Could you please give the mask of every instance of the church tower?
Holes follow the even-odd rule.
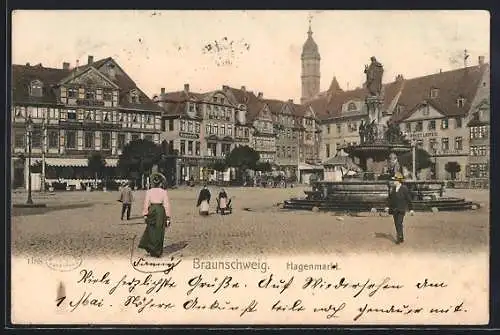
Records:
[[[309,20],[309,26],[308,37],[305,43],[304,43],[301,57],[302,67],[301,82],[302,88],[301,103],[302,103],[316,96],[320,91],[320,56],[317,45],[312,37],[311,20]]]

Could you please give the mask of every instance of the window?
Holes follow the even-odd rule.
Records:
[[[457,99],[457,106],[460,108],[464,107],[465,103],[465,99],[464,98],[461,98]]]
[[[207,134],[211,134],[211,124],[207,124],[206,126],[205,133]]]
[[[230,153],[231,149],[231,144],[225,143],[223,143],[222,146],[222,155],[225,155]]]
[[[195,125],[195,133],[199,134],[200,132],[200,127],[201,127],[199,122],[196,122]]]
[[[106,122],[110,122],[110,119],[109,112],[105,111],[103,113],[103,121]]]
[[[348,128],[349,132],[356,132],[357,130],[357,123],[348,123]]]
[[[469,167],[469,177],[476,178],[484,178],[488,177],[488,165],[486,164],[470,164]]]
[[[109,150],[111,147],[111,133],[107,132],[103,132],[102,135],[102,149],[107,150]]]
[[[431,138],[430,140],[429,138],[429,152],[431,153],[435,153],[433,152],[438,150],[437,140],[435,138]]]
[[[481,145],[479,146],[471,146],[470,149],[470,155],[473,156],[489,156],[489,151],[487,146],[485,145]]]
[[[38,80],[35,80],[31,82],[30,89],[30,95],[34,97],[42,97],[43,93],[43,86],[42,82]]]
[[[25,146],[25,136],[26,136],[24,132],[16,132],[14,136],[14,146],[17,148],[24,148]]]
[[[218,125],[216,124],[214,125],[212,125],[212,130],[213,134],[217,135],[218,133]]]
[[[90,120],[94,120],[94,112],[92,111],[85,111],[85,114],[84,119],[88,121]]]
[[[119,149],[123,149],[125,146],[126,137],[125,134],[118,134],[118,147]]]
[[[182,131],[186,131],[186,121],[184,120],[180,120],[180,130]]]
[[[461,117],[457,117],[456,119],[455,117],[455,128],[462,128],[462,119]]]
[[[436,128],[436,121],[434,120],[430,120],[428,124],[428,130],[435,130]]]
[[[144,140],[151,141],[149,142],[154,142],[153,139],[153,135],[147,134],[149,135],[145,135],[144,138]]]
[[[422,121],[418,121],[416,124],[415,131],[422,131],[423,129],[423,123]]]
[[[133,141],[139,140],[140,139],[140,135],[138,134],[132,134],[131,139]]]
[[[145,122],[146,124],[150,124],[152,123],[152,119],[151,115],[146,115],[146,119]]]
[[[138,118],[137,114],[133,114],[133,118],[132,121],[133,123],[137,123],[138,122]]]
[[[411,124],[412,123],[406,123],[406,130],[407,132],[411,132],[411,127],[412,129]]]
[[[76,147],[76,132],[72,131],[67,131],[66,134],[66,143],[65,147],[69,149],[75,149]]]
[[[330,156],[330,144],[326,144],[326,157],[329,158]]]
[[[136,89],[132,89],[134,90],[130,91],[130,102],[134,104],[138,104],[139,102],[139,95],[137,90]]]
[[[194,128],[193,122],[191,121],[189,121],[188,124],[188,132],[192,133]]]
[[[428,104],[425,104],[423,107],[423,114],[424,116],[428,116],[430,113],[430,108]]]
[[[441,120],[441,129],[448,129],[449,124],[448,119],[445,119]]]
[[[207,146],[208,152],[208,156],[217,156],[217,144],[215,143],[208,143]]]
[[[174,121],[175,120],[171,119],[169,121],[169,131],[174,131]]]
[[[227,128],[227,132],[226,132],[228,136],[233,136],[233,130],[232,125],[228,125]]]
[[[200,156],[201,147],[200,142],[196,141],[198,142],[195,142],[195,154],[196,156]]]
[[[350,102],[347,107],[347,111],[357,111],[358,108],[357,107],[355,103],[354,102]]]
[[[59,132],[57,131],[49,131],[48,134],[48,144],[49,148],[58,148],[59,146]]]
[[[439,94],[439,89],[435,88],[432,88],[430,93],[430,97],[433,98],[437,98]]]
[[[105,90],[103,96],[103,100],[108,101],[112,101],[112,97],[113,97],[112,91],[108,90]]]
[[[90,100],[94,100],[95,98],[95,92],[91,91],[86,91],[85,94],[85,99]]]
[[[77,97],[77,90],[73,88],[68,88],[68,98],[73,98],[73,99]]]
[[[185,155],[186,153],[186,147],[185,149],[186,142],[185,140],[181,140],[180,143],[180,155]]]
[[[455,150],[459,150],[459,151],[463,150],[463,138],[461,137],[455,137]]]
[[[248,138],[249,136],[249,129],[247,128],[245,128],[244,133],[244,137]]]
[[[470,139],[478,139],[487,138],[488,136],[488,130],[486,126],[478,126],[476,127],[471,127],[470,130]]]
[[[331,128],[329,123],[327,126],[327,134],[330,134]]]
[[[442,151],[446,152],[447,151],[449,150],[449,139],[447,138],[442,138]]]
[[[67,119],[70,120],[76,120],[77,118],[77,114],[75,110],[68,110],[67,113]]]
[[[341,133],[342,131],[342,129],[341,124],[337,124],[336,127],[337,129],[337,133]]]
[[[84,148],[86,149],[90,149],[94,147],[94,133],[90,132],[85,132],[84,137]]]
[[[223,123],[220,128],[220,134],[221,136],[225,136],[225,126]]]
[[[188,141],[188,147],[187,149],[188,155],[193,155],[193,141]]]

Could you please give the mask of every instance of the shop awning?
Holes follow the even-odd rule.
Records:
[[[68,167],[66,166],[77,167],[88,167],[88,158],[45,158],[45,164],[51,166]],[[118,163],[118,159],[105,158],[107,168],[108,167],[116,167]],[[41,158],[33,158],[31,164],[33,165],[36,163],[41,162]]]
[[[323,166],[319,165],[312,165],[304,163],[300,163],[298,166],[298,169],[301,170],[323,170],[324,168]]]

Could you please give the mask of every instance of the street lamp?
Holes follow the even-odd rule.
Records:
[[[28,143],[28,195],[27,202],[28,206],[33,204],[32,195],[32,188],[31,167],[32,145],[33,120],[32,122],[31,116],[29,116],[26,120],[26,127]]]

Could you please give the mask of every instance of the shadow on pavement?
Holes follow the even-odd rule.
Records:
[[[75,203],[77,204],[55,205],[48,205],[47,207],[39,208],[17,208],[15,207],[11,209],[11,216],[19,216],[36,215],[40,215],[45,214],[52,211],[65,210],[77,209],[91,207],[94,205],[91,203]]]
[[[187,241],[180,241],[182,242],[178,242],[165,246],[164,249],[164,254],[170,254],[183,249],[187,247],[188,244]]]
[[[375,233],[375,237],[377,238],[381,238],[386,239],[394,243],[396,243],[396,239],[390,234],[386,233]]]

